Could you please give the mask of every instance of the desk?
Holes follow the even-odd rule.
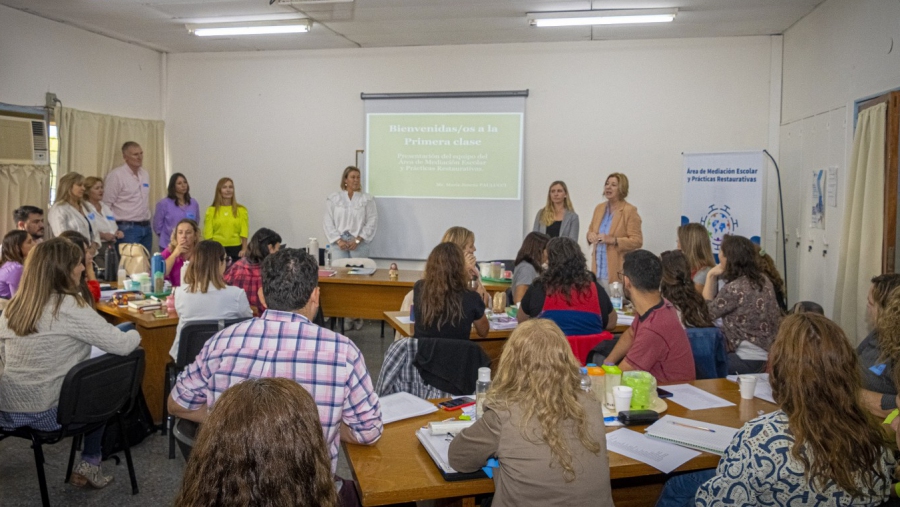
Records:
[[[170,361],[169,352],[174,340],[179,319],[174,313],[170,313],[168,318],[156,318],[150,313],[143,314],[132,312],[105,302],[98,302],[96,308],[111,324],[118,324],[124,322],[133,322],[141,336],[141,345],[145,351],[145,370],[142,385],[143,392],[154,421],[157,425],[162,422],[163,408],[165,365]]]
[[[473,328],[469,339],[478,343],[492,362],[492,368],[494,367],[502,352],[503,347],[513,330],[491,330],[485,338],[479,337]],[[409,312],[393,311],[384,311],[383,317],[397,333],[404,337],[410,337],[413,333],[413,324],[409,323],[400,322],[397,317],[408,317]]]
[[[446,419],[446,413],[439,412],[386,425],[381,438],[373,447],[344,443],[344,448],[364,506],[376,506],[430,499],[456,499],[459,505],[474,506],[474,495],[493,492],[493,481],[489,479],[453,482],[445,482],[430,457],[415,437],[415,431],[429,422]],[[611,452],[609,456],[614,501],[617,507],[654,505],[667,476],[648,465]],[[759,410],[770,412],[778,409],[775,405],[758,399],[741,401],[738,386],[724,379],[692,381],[695,386],[735,403],[732,407],[691,411],[672,402],[668,402],[668,410],[664,413],[739,428],[745,422],[756,417]],[[683,471],[715,468],[721,458],[716,454],[702,453],[676,470]],[[642,432],[644,425],[630,428]]]

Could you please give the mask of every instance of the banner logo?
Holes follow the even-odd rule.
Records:
[[[739,222],[731,215],[729,206],[725,205],[718,207],[714,204],[709,206],[707,214],[701,219],[701,223],[705,226],[709,234],[714,251],[718,250],[725,236],[734,233]]]

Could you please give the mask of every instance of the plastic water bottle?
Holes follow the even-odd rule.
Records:
[[[318,265],[319,259],[318,255],[319,249],[318,240],[314,237],[310,237],[308,243],[307,250],[308,254],[313,256]]]
[[[489,390],[491,382],[491,370],[487,367],[482,367],[478,369],[478,379],[476,385],[476,419],[480,418],[483,413],[483,404],[488,390]]]
[[[117,274],[117,285],[120,290],[125,290],[126,288],[125,284],[127,277],[127,273],[124,267],[118,269]]]
[[[588,374],[588,371],[586,367],[580,368],[581,376],[580,385],[580,389],[585,392],[591,392],[592,382],[591,378]]]
[[[325,253],[324,264],[327,268],[332,266],[332,253],[330,249],[330,244],[326,246]]]
[[[621,311],[623,307],[623,293],[622,286],[620,282],[613,282],[609,284],[610,290],[610,298],[613,308],[617,311]]]

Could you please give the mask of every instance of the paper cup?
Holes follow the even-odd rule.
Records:
[[[748,375],[738,375],[738,382],[740,387],[741,399],[754,399],[756,385],[758,380],[756,376]]]
[[[630,407],[633,394],[633,389],[630,387],[620,385],[613,388],[613,392],[614,396],[616,413],[630,410]]]

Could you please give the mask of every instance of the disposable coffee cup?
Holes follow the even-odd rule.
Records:
[[[630,407],[633,394],[633,389],[630,387],[621,385],[613,387],[613,392],[615,403],[615,409],[617,413],[630,410]]]
[[[740,388],[741,398],[750,400],[754,398],[756,385],[758,380],[756,376],[750,375],[739,375],[738,380]]]

